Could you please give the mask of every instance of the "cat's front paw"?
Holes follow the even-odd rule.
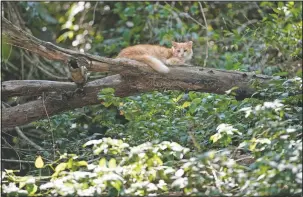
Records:
[[[167,64],[173,66],[177,66],[185,64],[185,61],[177,58],[170,58],[172,59],[168,59],[166,62]]]

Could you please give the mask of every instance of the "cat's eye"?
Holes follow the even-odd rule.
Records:
[[[185,49],[184,52],[187,52],[187,49]]]

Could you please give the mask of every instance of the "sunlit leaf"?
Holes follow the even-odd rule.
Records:
[[[117,166],[116,161],[114,158],[111,158],[108,163],[109,168],[115,168]]]
[[[44,164],[43,160],[41,156],[38,156],[35,161],[35,167],[38,168],[43,168]]]

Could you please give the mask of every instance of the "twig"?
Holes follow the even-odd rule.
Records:
[[[5,139],[5,138],[2,137],[2,141],[3,139],[5,143],[15,151],[19,159],[20,162],[20,157],[18,153],[14,148],[14,147],[9,144]],[[21,170],[21,163],[19,163],[19,170]],[[1,162],[3,160],[5,160],[1,158]],[[17,161],[18,161],[18,160],[17,159]]]
[[[206,65],[208,57],[208,49],[209,45],[208,38],[208,31],[207,27],[208,27],[207,21],[203,10],[202,4],[199,2],[198,3],[200,7],[201,12],[203,17],[206,28],[205,27],[206,31],[206,55],[205,57],[203,66],[206,67]]]
[[[21,163],[19,164],[24,163],[28,163],[33,164],[36,162],[32,161],[19,160],[7,159],[1,159],[1,161],[8,162]]]
[[[94,24],[95,20],[95,18],[96,8],[99,2],[97,1],[94,7],[93,16],[93,23],[91,24]]]
[[[240,158],[234,161],[236,162],[246,159],[254,159],[254,157],[252,156],[248,156],[246,157]]]
[[[42,100],[44,109],[47,116],[50,127],[51,127],[51,122],[46,108],[45,103],[45,95],[43,91],[42,96],[43,96]]]
[[[178,16],[178,15],[183,17],[191,19],[193,21],[203,28],[207,29],[206,28],[208,27],[206,27],[198,21],[195,19],[189,14],[185,12],[180,12],[179,10],[175,9],[176,10],[175,12],[173,8],[169,8],[171,9],[165,7],[161,5],[158,6],[168,10],[172,13],[174,17],[178,17],[175,19],[179,22],[182,22]],[[166,4],[170,6],[171,5],[166,2]]]
[[[38,145],[31,140],[22,132],[20,128],[16,126],[15,129],[19,136],[28,142],[28,144],[35,148],[39,150],[43,150],[43,148]]]
[[[182,21],[179,17],[178,13],[174,11],[171,7],[169,8],[159,4],[156,5],[171,12],[173,16],[177,22],[177,23],[182,24]],[[167,2],[166,4],[170,6]]]
[[[20,57],[21,61],[20,59],[21,63],[21,79],[24,80],[24,54],[22,50],[20,50],[20,54],[21,58]]]
[[[53,154],[53,158],[55,161],[55,147],[54,136],[53,131],[51,127],[51,122],[46,108],[45,103],[45,95],[43,91],[42,96],[42,101],[45,112],[47,116],[50,127],[50,129],[52,136],[52,142]]]
[[[20,155],[19,154],[12,145],[9,144],[4,137],[2,137],[3,141],[12,149],[15,151],[19,159],[20,162]],[[21,170],[21,163],[19,163],[19,170]],[[4,108],[6,108],[3,103],[2,106]],[[3,160],[1,157],[1,162]]]
[[[37,65],[35,66],[47,75],[57,80],[67,80],[67,77],[63,77],[57,76],[52,73],[50,72],[52,71],[47,70],[47,68],[43,66],[43,62],[41,62],[39,58],[35,55],[34,54],[34,58],[33,57],[29,57],[29,55],[25,55],[22,50],[20,50],[25,58],[33,65]],[[34,60],[32,60],[33,58]]]
[[[197,142],[194,136],[193,135],[192,131],[188,131],[188,133],[194,145],[198,150],[199,151],[201,151],[201,148]]]
[[[221,186],[220,188],[220,183],[216,175],[216,173],[213,167],[208,160],[208,164],[210,165],[210,168],[214,177],[216,186],[219,190],[222,194]]]
[[[193,134],[192,130],[194,127],[193,125],[188,131],[188,133],[194,145],[197,149],[199,151],[201,151],[201,146],[200,148],[199,142],[198,144]]]
[[[180,15],[190,19],[192,20],[199,25],[205,29],[207,29],[207,27],[206,27],[198,21],[192,17],[192,16],[187,13],[183,12],[181,12]]]
[[[60,80],[68,80],[68,78],[67,77],[63,77],[57,76],[49,72],[44,68],[43,69],[43,65],[40,63],[39,63],[35,66],[42,71],[44,73],[53,79]]]
[[[26,149],[18,148],[14,148],[15,150],[19,150],[21,152],[26,152],[30,151],[37,152],[37,150],[35,149]],[[11,149],[13,148],[2,146],[4,147],[0,147],[3,149]],[[46,150],[48,149],[43,149]]]
[[[5,66],[7,64],[9,67],[10,65],[10,68],[14,69],[16,72],[19,71],[19,67],[18,69],[14,64],[9,61],[4,62]]]
[[[258,20],[254,19],[253,20],[249,20],[245,23],[241,25],[241,26],[237,28],[238,33],[240,34],[247,26],[252,25],[253,25],[253,24],[258,22]]]

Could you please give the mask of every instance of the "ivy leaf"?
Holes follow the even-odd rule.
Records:
[[[107,162],[105,158],[101,158],[103,159],[100,159],[99,164],[100,167],[106,167],[106,162]]]
[[[101,90],[100,93],[101,94],[105,95],[114,94],[115,90],[112,88],[105,88]]]
[[[43,160],[41,156],[38,156],[35,161],[35,167],[38,168],[43,168],[44,164]]]
[[[108,164],[109,168],[114,168],[118,165],[116,165],[116,160],[113,158],[111,158]]]
[[[30,196],[31,196],[36,193],[36,192],[38,189],[37,185],[33,184],[30,184],[26,185],[26,190],[28,191],[29,195]]]
[[[236,87],[236,86],[224,92],[228,95],[230,94],[235,95],[234,90],[236,90],[240,87]]]
[[[219,133],[217,133],[213,135],[210,137],[210,139],[213,143],[217,142],[221,137],[222,139],[222,135]]]
[[[87,166],[89,164],[85,161],[79,161],[78,163],[77,161],[77,166]]]
[[[186,107],[190,106],[190,104],[192,103],[187,101],[183,103],[182,108],[186,108]]]
[[[121,181],[111,181],[110,184],[119,192],[120,192],[122,184]]]
[[[61,163],[57,166],[56,166],[55,170],[56,172],[60,172],[66,169],[67,165],[67,163]]]
[[[176,177],[182,177],[183,173],[184,175],[184,170],[183,169],[179,169],[175,174]]]

